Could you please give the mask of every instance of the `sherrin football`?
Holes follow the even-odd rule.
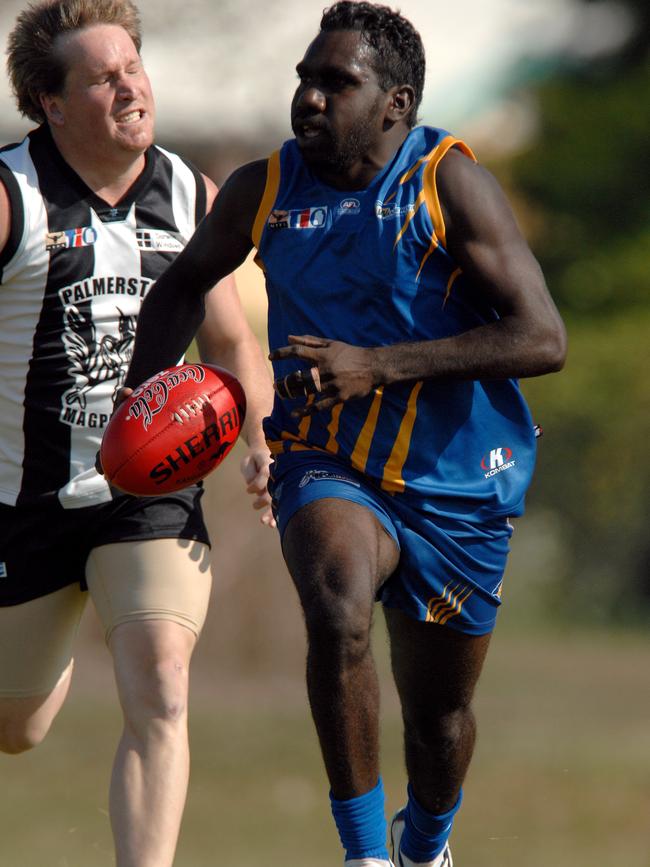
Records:
[[[233,374],[217,366],[197,363],[180,365],[163,370],[142,384],[118,406],[108,423],[100,447],[100,458],[105,478],[113,485],[126,493],[142,496],[155,496],[179,490],[200,480],[221,463],[234,446],[245,418],[246,400],[242,386]]]

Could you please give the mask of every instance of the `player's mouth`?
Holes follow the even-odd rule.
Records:
[[[116,117],[116,122],[122,124],[128,125],[135,124],[142,120],[144,116],[144,110],[136,109],[120,115]]]
[[[324,124],[311,121],[305,121],[295,120],[292,125],[293,131],[297,141],[300,144],[305,144],[322,140],[327,134]]]

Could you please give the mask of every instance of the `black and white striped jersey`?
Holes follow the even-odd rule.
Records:
[[[94,471],[94,461],[104,428],[111,414],[115,392],[121,386],[129,364],[140,305],[154,281],[188,241],[206,208],[206,187],[199,172],[179,157],[155,146],[147,151],[144,171],[120,203],[113,208],[96,196],[61,157],[47,127],[42,125],[19,143],[0,150],[0,176],[9,193],[13,215],[9,242],[0,257],[0,502],[10,505],[35,503],[56,497],[65,508],[94,505],[112,498],[107,483]]]

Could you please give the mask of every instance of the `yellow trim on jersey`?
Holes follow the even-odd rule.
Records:
[[[258,250],[260,244],[263,231],[267,220],[277,196],[280,182],[280,150],[275,150],[268,159],[266,184],[254,222],[252,233],[252,242]]]
[[[383,385],[375,390],[375,394],[367,417],[363,427],[358,437],[353,451],[350,457],[350,461],[353,467],[360,472],[365,472],[365,470],[370,448],[375,431],[381,403],[383,396]]]
[[[425,192],[423,188],[418,196],[413,209],[408,215],[394,243],[394,249],[401,239],[413,218],[425,200]],[[402,175],[397,184],[402,185],[408,181],[415,174],[422,164],[429,162],[436,152],[436,147],[424,156],[418,159],[415,164]],[[388,199],[384,200],[384,205],[396,195],[395,191]],[[428,258],[429,253],[424,259]]]
[[[416,280],[419,279],[420,275],[425,264],[428,259],[431,255],[437,248],[439,246],[436,238],[434,234],[432,237],[430,245],[427,251],[423,257],[420,266],[416,275]]]
[[[450,296],[453,284],[457,278],[462,272],[461,268],[456,268],[451,274],[447,283],[446,292],[443,302],[443,307],[445,306]]]
[[[325,449],[332,454],[337,454],[339,450],[339,445],[336,439],[336,436],[338,432],[340,415],[345,404],[341,403],[335,405],[332,410],[331,419],[327,428],[329,436]]]
[[[412,389],[408,399],[407,408],[401,421],[399,431],[394,443],[391,453],[385,465],[381,485],[382,489],[392,493],[401,492],[405,489],[405,482],[402,476],[403,467],[408,454],[417,411],[417,399],[424,382],[419,380]]]
[[[436,148],[434,148],[424,156],[418,159],[414,165],[399,179],[398,184],[401,185],[407,182],[417,171],[422,164],[430,161],[436,150]]]
[[[436,185],[436,171],[438,165],[450,148],[456,147],[469,157],[476,162],[476,157],[468,146],[462,141],[451,136],[446,136],[437,146],[428,161],[423,173],[423,188],[429,213],[433,222],[434,234],[441,245],[446,247],[446,231]]]
[[[404,223],[394,242],[393,249],[396,247],[401,240],[411,221],[417,213],[421,205],[424,203],[425,199],[424,191],[421,191],[417,198],[413,208],[408,214]]]

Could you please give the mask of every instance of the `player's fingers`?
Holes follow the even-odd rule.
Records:
[[[122,402],[133,394],[133,389],[128,387],[121,387],[117,392],[114,403],[114,408],[117,408]]]
[[[271,361],[291,359],[297,359],[313,363],[317,361],[324,347],[321,345],[313,346],[298,342],[294,343],[294,344],[278,347],[270,352],[268,357]],[[296,340],[301,340],[297,337]]]
[[[310,415],[312,415],[317,412],[329,410],[341,402],[339,398],[333,397],[325,398],[317,402],[313,402],[291,412],[291,415],[296,418],[301,418]]]
[[[292,399],[307,396],[311,394],[317,394],[321,392],[321,383],[319,370],[315,365],[307,369],[302,368],[274,381],[274,388],[281,399]]]
[[[331,341],[328,339],[311,335],[288,335],[289,344],[302,344],[308,347],[317,348],[323,348],[328,347]]]

